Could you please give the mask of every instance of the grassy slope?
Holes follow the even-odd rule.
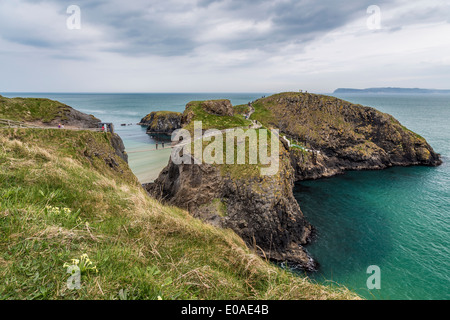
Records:
[[[1,129],[0,134],[0,280],[0,299],[116,299],[120,297],[130,299],[155,299],[159,296],[165,299],[336,299],[356,298],[346,289],[326,287],[312,283],[306,278],[295,276],[272,265],[253,254],[238,236],[229,230],[217,229],[191,217],[186,211],[166,206],[147,196],[126,164],[116,156],[109,143],[109,135],[86,131],[23,129]],[[63,264],[86,253],[98,268],[98,273],[90,272],[82,275],[82,286],[80,290],[69,290],[66,286],[68,275]],[[71,209],[70,213],[46,209],[47,206]]]
[[[65,115],[65,111],[69,110],[69,107],[57,101],[39,98],[6,98],[0,95],[0,119],[8,119],[18,121],[27,121],[31,122],[36,121],[49,122],[57,118],[64,120]]]
[[[166,111],[155,111],[146,115],[145,117],[141,119],[141,123],[150,123],[153,118],[154,126],[156,126],[158,118],[167,119],[181,117],[182,113],[178,112]]]
[[[251,121],[247,120],[240,114],[236,114],[233,116],[219,116],[210,114],[203,109],[201,105],[202,101],[193,101],[188,104],[184,114],[191,113],[195,115],[192,120],[188,125],[184,127],[187,130],[192,131],[193,129],[194,121],[202,121],[202,129],[214,129],[221,130],[229,128],[238,127],[244,127],[250,125]]]
[[[286,92],[273,95],[267,98],[259,99],[253,104],[255,111],[250,118],[259,121],[269,127],[278,127],[296,134],[297,136],[314,141],[319,144],[323,144],[323,137],[329,133],[330,129],[337,130],[341,136],[354,136],[358,138],[364,139],[364,135],[356,133],[355,126],[347,121],[343,111],[357,113],[363,111],[369,112],[369,110],[389,120],[393,124],[411,133],[418,139],[423,139],[422,137],[403,126],[394,118],[390,115],[379,111],[373,108],[351,103],[331,96],[312,94],[301,94],[294,92]],[[286,99],[293,98],[298,98],[299,96],[303,98],[301,112],[296,114],[296,121],[292,121],[291,113],[292,105],[286,105]],[[280,104],[279,99],[284,99]]]
[[[188,104],[185,114],[190,113],[193,115],[190,123],[183,128],[189,130],[193,135],[194,121],[202,121],[202,130],[213,129],[222,130],[232,128],[242,128],[246,133],[247,131],[245,128],[252,124],[252,122],[244,118],[242,114],[249,111],[247,105],[232,106],[236,112],[234,116],[220,116],[209,114],[202,108],[201,103],[204,101],[193,101]],[[231,174],[232,177],[237,178],[247,178],[259,176],[261,164],[249,164],[249,148],[252,147],[252,150],[258,150],[258,147],[253,145],[251,147],[247,139],[246,141],[245,150],[245,165],[237,165],[237,141],[235,138],[235,145],[234,164],[226,164],[226,134],[224,133],[222,138],[223,158],[223,164],[219,166],[222,173],[225,174]],[[216,139],[211,138],[211,141],[203,141],[203,150]],[[195,151],[192,143],[191,154]],[[269,141],[268,149],[270,152],[270,139]],[[268,138],[270,138],[270,131],[268,134]],[[259,137],[259,130],[256,131]]]

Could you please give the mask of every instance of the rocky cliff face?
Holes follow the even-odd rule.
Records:
[[[434,166],[442,163],[440,156],[436,154],[424,138],[402,126],[394,117],[371,108],[353,104],[336,98],[319,95],[295,93],[284,93],[258,100],[254,105],[263,116],[255,114],[256,118],[266,125],[278,128],[292,142],[290,150],[292,163],[295,170],[297,180],[312,179],[331,176],[342,173],[346,170],[381,169],[393,166],[423,165]]]
[[[147,190],[154,196],[176,206],[187,209],[192,215],[216,226],[234,230],[246,243],[263,257],[276,261],[283,262],[287,261],[293,266],[309,270],[314,270],[316,265],[313,259],[304,251],[303,246],[308,243],[313,229],[304,218],[299,206],[293,195],[294,176],[287,151],[283,149],[280,155],[280,169],[278,175],[261,177],[256,176],[239,178],[229,173],[224,173],[219,166],[206,164],[197,165],[193,164],[187,164],[175,165],[171,160],[153,184],[146,185]]]
[[[163,111],[159,111],[155,112],[152,112],[143,118],[139,124],[140,125],[147,126],[147,134],[156,133],[160,133],[164,134],[171,135],[174,130],[181,128],[181,120],[182,114],[177,112]]]
[[[256,169],[249,165],[235,165],[186,164],[176,165],[170,160],[168,165],[160,174],[157,180],[153,183],[145,186],[150,194],[171,204],[187,209],[192,215],[217,226],[232,229],[251,247],[262,256],[280,262],[288,261],[293,265],[310,270],[315,269],[315,262],[307,255],[302,246],[309,242],[312,228],[305,219],[293,195],[294,171],[291,165],[289,152],[281,145],[279,157],[280,165],[278,173],[272,176],[261,176],[253,173],[248,174],[245,169]],[[220,126],[224,123],[229,123],[233,108],[228,100],[189,103],[183,115],[183,126],[187,128],[192,121],[200,119],[204,120],[207,127],[212,123]],[[217,116],[212,118],[207,115]]]
[[[56,119],[51,122],[52,125],[56,125],[59,123],[69,126],[77,127],[82,128],[98,128],[98,124],[101,120],[91,115],[86,114],[70,107],[69,106],[63,117],[59,119]]]
[[[224,100],[214,100],[204,101],[202,104],[203,109],[208,113],[215,115],[222,116],[233,116],[234,112],[233,106],[232,105],[230,101],[226,99],[222,99]]]
[[[119,135],[117,134],[112,134],[111,139],[111,144],[114,149],[116,154],[126,162],[128,163],[128,155],[126,151],[125,152],[125,147],[123,142]]]
[[[407,129],[391,116],[370,108],[352,104],[332,97],[295,93],[285,93],[257,100],[252,106],[255,110],[250,119],[257,120],[268,128],[279,128],[283,137],[280,142],[280,168],[275,176],[248,175],[246,169],[230,168],[224,165],[188,164],[175,165],[171,160],[154,183],[145,186],[149,193],[169,203],[189,210],[192,215],[217,226],[232,229],[244,239],[246,243],[262,256],[277,261],[287,261],[290,265],[313,271],[316,264],[302,247],[311,240],[313,228],[304,218],[292,191],[295,181],[330,176],[352,169],[381,169],[395,165],[439,165],[442,161],[423,138]],[[198,114],[207,111],[210,116],[222,113],[222,102],[196,103],[187,104],[182,123],[187,128]],[[210,123],[221,125],[220,116],[211,120],[208,115],[202,114],[202,119],[208,119]]]

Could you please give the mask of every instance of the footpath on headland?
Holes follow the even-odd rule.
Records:
[[[101,132],[103,128],[86,128],[71,126],[57,127],[59,126],[42,126],[30,123],[23,122],[6,119],[0,119],[0,129],[11,128],[21,128],[42,129],[56,129],[73,130],[78,131],[82,130],[95,131]]]

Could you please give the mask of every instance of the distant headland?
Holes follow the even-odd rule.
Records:
[[[439,93],[450,94],[450,90],[431,89],[413,88],[409,88],[387,87],[381,87],[377,88],[356,89],[352,88],[338,88],[332,93],[337,94],[360,93],[375,93],[396,94],[434,94]]]

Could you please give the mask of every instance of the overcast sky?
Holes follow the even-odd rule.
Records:
[[[450,0],[345,0],[129,0],[70,0],[0,0],[0,92],[277,92],[303,89],[312,92],[330,92],[339,87],[360,88],[386,86],[450,89]],[[70,5],[79,6],[81,15],[80,29],[72,29],[76,24],[76,16],[66,11]],[[373,4],[380,8],[380,23],[377,29],[375,12],[366,10]]]

